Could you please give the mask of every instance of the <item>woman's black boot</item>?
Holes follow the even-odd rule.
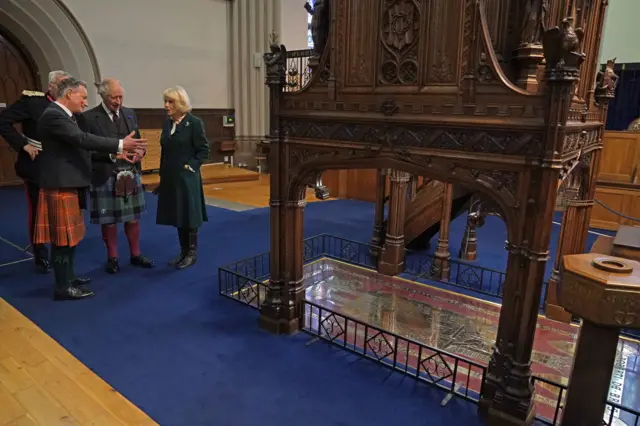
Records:
[[[188,229],[187,232],[186,239],[185,254],[181,260],[176,264],[176,269],[182,269],[186,268],[195,264],[197,260],[197,229]]]
[[[188,233],[189,229],[178,228],[178,234],[180,246],[180,254],[173,259],[169,262],[170,266],[176,266],[182,261],[186,254],[187,250]]]

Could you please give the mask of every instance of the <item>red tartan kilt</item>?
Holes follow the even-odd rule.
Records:
[[[85,226],[83,217],[80,209],[78,191],[74,189],[41,189],[39,193],[39,197],[34,239],[34,244],[43,244],[50,243],[57,246],[67,246],[72,247],[78,245],[85,235]]]

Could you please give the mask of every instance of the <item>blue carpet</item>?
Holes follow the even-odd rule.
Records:
[[[88,225],[87,236],[78,250],[76,272],[92,277],[97,297],[83,302],[54,303],[51,299],[52,277],[33,274],[30,262],[18,263],[0,268],[0,295],[38,325],[94,371],[162,425],[279,425],[283,424],[330,425],[387,425],[392,424],[479,425],[474,406],[454,398],[444,409],[438,405],[444,393],[398,375],[389,375],[387,370],[320,343],[305,347],[306,336],[276,337],[257,329],[257,315],[246,308],[219,297],[217,293],[217,266],[269,250],[269,209],[259,209],[237,212],[208,206],[210,221],[201,229],[199,263],[191,269],[178,272],[164,266],[177,252],[177,239],[174,228],[155,226],[156,197],[147,195],[149,214],[142,222],[142,251],[159,264],[155,270],[140,270],[124,264],[120,275],[110,276],[102,271],[105,253],[98,226]],[[305,237],[325,233],[364,242],[370,241],[375,207],[370,203],[340,200],[308,205],[305,216]],[[0,237],[24,247],[28,244],[24,226],[26,209],[21,189],[0,188],[3,205],[0,209]],[[505,226],[499,218],[489,217],[485,226],[479,230],[479,265],[503,271],[506,265]],[[456,258],[467,218],[464,214],[453,222],[451,228],[451,252]],[[24,259],[26,254],[0,241],[0,263]],[[118,243],[122,260],[129,254],[123,232]],[[559,226],[554,226],[551,251],[555,250]],[[596,237],[590,234],[589,245]]]
[[[454,399],[443,409],[438,404],[445,394],[400,375],[390,375],[385,369],[319,343],[306,347],[307,336],[275,337],[257,329],[257,315],[246,308],[218,296],[216,278],[219,265],[268,250],[269,224],[267,209],[236,212],[208,207],[211,221],[202,228],[199,264],[191,269],[177,272],[163,266],[175,253],[177,245],[174,229],[154,225],[156,198],[149,195],[148,201],[151,214],[142,221],[142,244],[144,252],[160,264],[155,270],[138,270],[125,265],[118,276],[109,276],[101,271],[105,254],[98,227],[89,225],[87,237],[78,250],[76,271],[92,277],[97,297],[83,302],[54,303],[51,299],[52,277],[33,274],[29,262],[0,267],[0,295],[27,316],[90,368],[162,425],[345,425],[427,424],[432,425],[480,425],[473,405]],[[336,201],[309,205],[307,211],[304,234],[311,235],[326,232],[365,241],[371,236],[374,207],[367,203]],[[1,189],[0,193],[5,207],[0,208],[0,237],[25,246],[23,193],[19,190]],[[126,240],[120,241],[121,257],[127,257]]]

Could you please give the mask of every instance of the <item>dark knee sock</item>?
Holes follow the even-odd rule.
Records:
[[[134,221],[130,222],[125,222],[125,233],[127,237],[130,249],[131,257],[136,257],[140,255],[140,225],[138,221]]]
[[[70,265],[71,259],[69,247],[64,247],[52,245],[51,252],[51,257],[55,280],[56,289],[63,290],[69,287],[71,279],[69,273],[71,269]]]
[[[118,258],[117,245],[117,225],[113,224],[104,224],[101,228],[103,240],[107,248],[109,258]]]
[[[77,277],[75,273],[75,262],[76,248],[75,246],[73,247],[68,247],[69,259],[70,259],[69,264],[69,268],[68,272],[70,281],[74,281]]]

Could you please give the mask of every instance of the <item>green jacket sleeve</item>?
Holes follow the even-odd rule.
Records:
[[[204,123],[199,119],[193,120],[194,127],[192,135],[192,144],[194,148],[194,155],[187,163],[194,171],[198,171],[200,167],[209,157],[209,143],[206,137],[204,126]]]

